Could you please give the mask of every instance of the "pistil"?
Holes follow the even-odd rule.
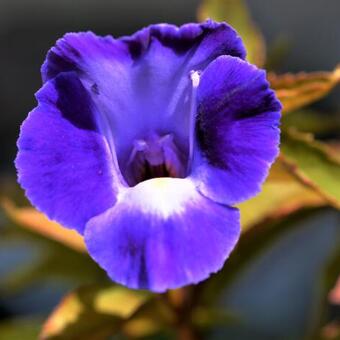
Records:
[[[189,122],[189,149],[187,167],[186,172],[189,173],[192,165],[194,147],[195,137],[195,125],[197,112],[196,95],[197,89],[199,85],[200,79],[200,72],[198,71],[191,71],[190,76],[192,84],[192,88],[190,102],[190,109],[189,113],[190,117]]]

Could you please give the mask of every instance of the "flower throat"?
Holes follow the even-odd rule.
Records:
[[[127,181],[130,186],[136,185],[140,182],[150,179],[160,177],[166,177],[183,178],[185,175],[186,167],[182,164],[185,164],[183,155],[174,142],[172,133],[161,136],[155,133],[153,133],[145,139],[140,139],[135,141],[128,161],[127,172],[125,175]]]

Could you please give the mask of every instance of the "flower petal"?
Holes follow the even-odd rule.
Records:
[[[269,86],[265,76],[265,72],[238,58],[227,56],[222,56],[213,61],[202,74],[197,94],[198,111],[197,136],[197,142],[193,168],[191,176],[197,184],[201,193],[218,202],[231,205],[247,199],[258,193],[271,165],[278,153],[279,137],[279,123],[281,106]]]
[[[107,143],[98,130],[96,120],[97,113],[91,99],[75,74],[69,73],[63,73],[51,81],[46,83],[37,94],[39,104],[29,115],[22,125],[18,145],[19,150],[16,160],[19,182],[26,191],[26,195],[34,205],[51,219],[56,220],[63,225],[73,228],[82,233],[86,222],[92,217],[101,213],[114,204],[118,185],[118,180],[113,167],[112,157]]]
[[[69,33],[57,41],[57,45],[49,51],[45,62],[42,67],[42,77],[45,82],[62,72],[75,71],[89,78],[95,78],[98,73],[108,72],[114,78],[119,70],[109,68],[118,64],[133,67],[132,61],[141,61],[145,56],[159,58],[163,63],[169,61],[172,67],[179,68],[185,66],[190,70],[196,68],[200,65],[206,66],[219,55],[230,55],[245,58],[245,49],[240,38],[233,29],[225,23],[219,23],[210,20],[199,24],[186,24],[180,27],[168,24],[159,24],[151,25],[130,36],[115,39],[110,36],[100,37],[91,32]],[[158,68],[161,74],[165,73],[171,74],[168,67],[164,69],[159,65],[152,65]],[[181,59],[183,63],[179,65],[172,58],[171,50],[177,54],[177,60]]]
[[[240,233],[239,216],[239,210],[218,204],[206,198],[199,193],[191,181],[184,179],[157,178],[143,182],[132,188],[127,189],[119,198],[115,206],[101,215],[90,220],[85,229],[85,241],[90,254],[108,274],[112,280],[132,288],[143,288],[159,292],[204,280],[212,273],[219,270],[237,242]]]
[[[146,131],[155,131],[160,135],[165,135],[171,132],[175,134],[175,138],[180,147],[184,149],[188,147],[188,127],[190,123],[190,97],[192,83],[189,75],[191,70],[203,70],[212,60],[221,55],[231,55],[245,58],[245,52],[242,41],[228,24],[208,21],[201,24],[189,24],[179,27],[166,24],[152,25],[129,37],[114,39],[110,37],[99,37],[90,32],[66,34],[50,51],[42,68],[42,73],[45,80],[53,78],[60,72],[74,70],[91,94],[98,107],[108,118],[113,134],[119,162],[124,174],[134,140],[146,138]]]

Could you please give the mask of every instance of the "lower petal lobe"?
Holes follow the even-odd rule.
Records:
[[[19,182],[25,190],[27,196],[33,204],[50,218],[68,227],[73,228],[82,233],[86,222],[92,217],[101,213],[114,204],[116,199],[117,183],[112,166],[112,158],[107,143],[98,130],[95,119],[96,113],[90,98],[75,74],[71,73],[63,73],[44,85],[37,95],[39,105],[32,111],[22,125],[18,144],[18,154],[16,160]]]
[[[222,56],[213,61],[202,74],[197,94],[198,118],[196,127],[197,131],[197,141],[192,172],[191,176],[197,184],[200,192],[214,200],[226,204],[234,204],[250,198],[259,192],[271,165],[278,153],[279,139],[279,125],[281,105],[270,88],[265,76],[265,72],[238,58],[227,56]]]
[[[196,189],[193,183],[185,179],[157,178],[140,183],[134,187],[129,189],[119,197],[116,205],[102,214],[90,220],[85,229],[85,240],[90,255],[105,269],[112,280],[132,288],[147,289],[158,292],[179,287],[204,280],[212,273],[219,270],[237,242],[240,231],[238,210],[218,204],[202,196]]]

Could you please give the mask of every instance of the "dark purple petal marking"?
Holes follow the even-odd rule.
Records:
[[[157,178],[139,184],[133,188],[129,189],[120,196],[115,207],[90,220],[86,227],[85,234],[85,240],[90,254],[107,272],[112,280],[132,288],[147,289],[158,292],[192,283],[196,283],[205,279],[211,274],[219,270],[237,242],[240,233],[239,218],[238,210],[215,203],[198,193],[193,183],[185,179]]]
[[[245,58],[245,51],[241,40],[228,24],[209,21],[201,24],[188,24],[181,27],[165,24],[149,26],[130,37],[115,39],[111,37],[98,37],[91,33],[67,33],[50,51],[42,68],[42,73],[45,81],[56,76],[60,72],[73,70],[77,73],[85,87],[92,93],[92,97],[99,109],[108,119],[109,128],[112,132],[118,160],[123,174],[126,173],[132,146],[135,140],[148,139],[148,130],[162,136],[173,133],[177,145],[186,155],[188,147],[192,85],[190,71],[202,70],[217,57],[225,54]]]
[[[198,112],[197,129],[197,145],[192,175],[202,193],[213,200],[227,204],[235,204],[251,197],[258,193],[271,165],[278,153],[279,139],[279,123],[281,106],[269,86],[265,76],[265,72],[238,58],[227,56],[221,56],[209,65],[200,78],[200,83],[197,93]]]
[[[74,73],[64,73],[44,85],[42,89],[36,94],[39,104],[29,115],[22,125],[18,145],[19,150],[16,160],[16,164],[20,184],[26,191],[26,195],[37,208],[47,214],[49,218],[57,221],[65,226],[73,228],[82,233],[85,225],[90,218],[103,212],[115,203],[118,184],[118,178],[115,172],[109,146],[98,129],[96,121],[97,112],[88,94]]]

